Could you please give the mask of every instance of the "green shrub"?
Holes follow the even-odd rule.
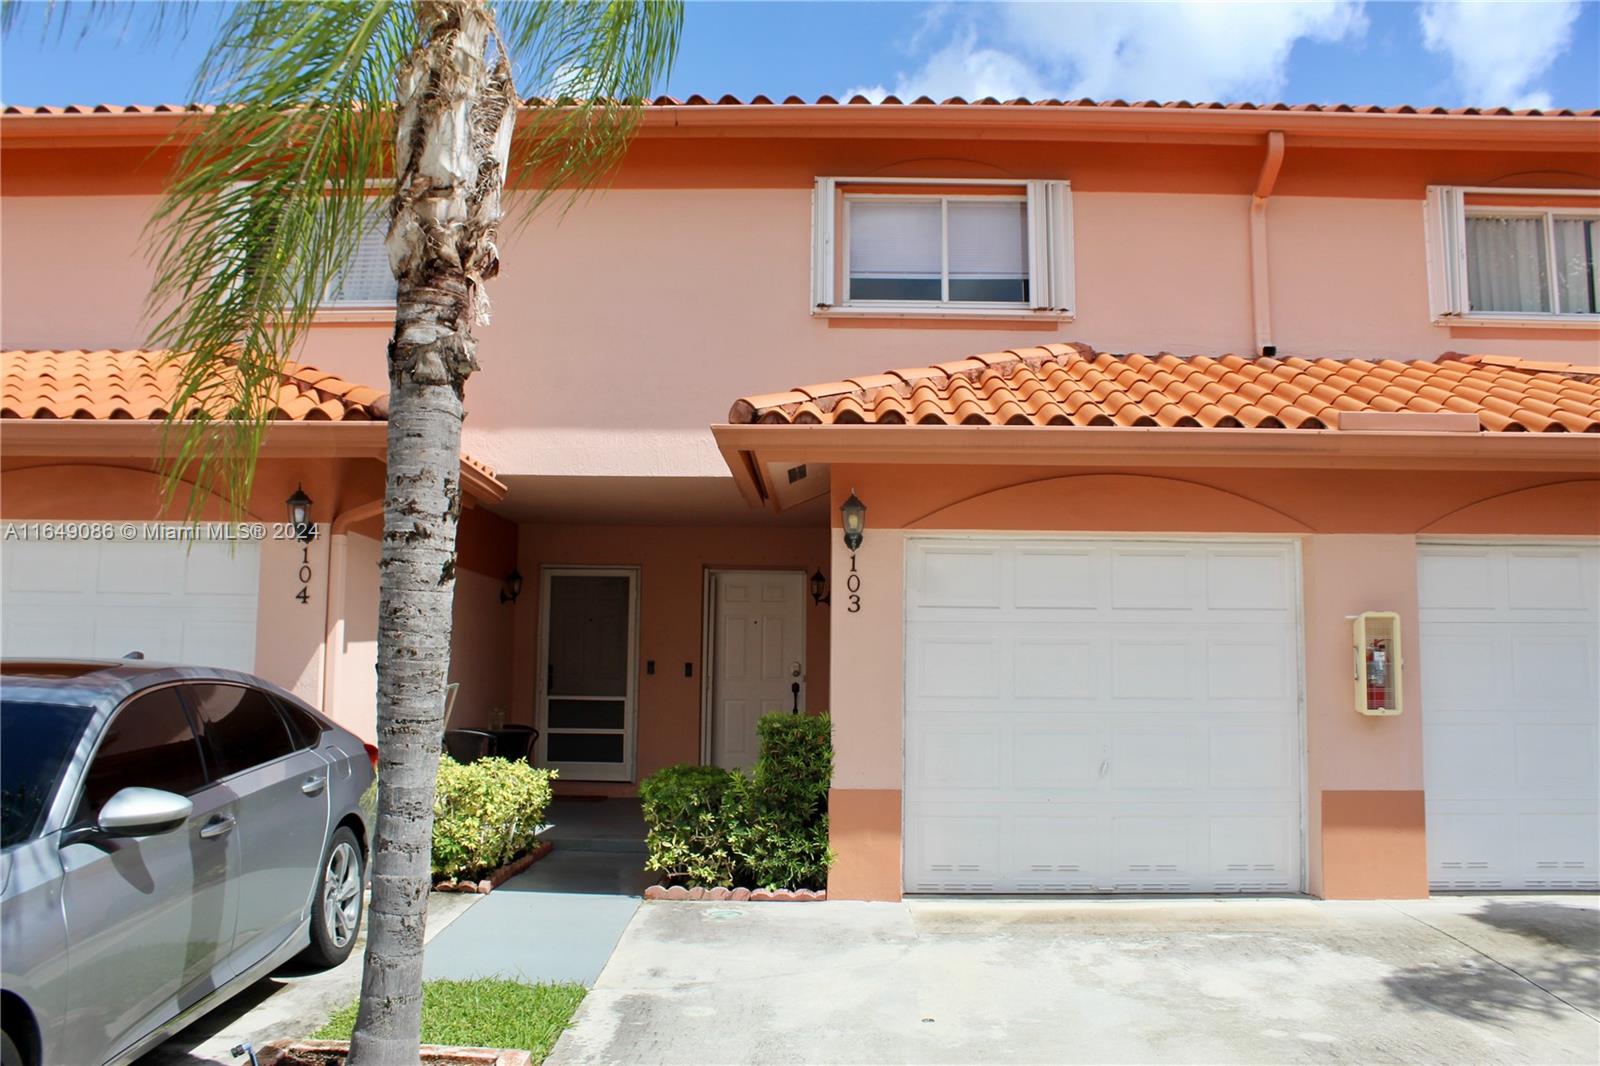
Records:
[[[532,768],[525,761],[488,758],[464,765],[442,755],[437,780],[432,846],[432,868],[435,877],[474,878],[495,870],[532,848],[551,796],[551,781],[556,771]]]
[[[779,714],[764,716],[758,724],[760,752],[752,775],[704,766],[679,765],[654,773],[641,784],[641,800],[647,825],[648,867],[689,886],[735,886],[774,888],[824,888],[832,856],[828,846],[827,794],[831,783],[832,761],[830,720],[825,716]]]
[[[739,820],[733,806],[724,811],[724,798],[743,779],[738,773],[714,767],[683,764],[666,768],[648,776],[640,785],[641,806],[647,826],[648,869],[665,874],[669,879],[695,885],[731,885],[736,871],[729,824]]]

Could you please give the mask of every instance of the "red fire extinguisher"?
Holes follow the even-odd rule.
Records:
[[[1366,652],[1367,678],[1367,696],[1369,708],[1377,709],[1389,706],[1389,680],[1391,663],[1388,641],[1382,638],[1374,638],[1368,642]]]

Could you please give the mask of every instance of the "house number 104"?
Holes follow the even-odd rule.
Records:
[[[309,583],[312,577],[312,569],[309,563],[309,544],[303,544],[302,551],[302,560],[298,573],[298,578],[302,586],[294,598],[303,604],[309,604]]]
[[[858,613],[861,609],[861,600],[860,591],[862,583],[861,578],[857,570],[857,560],[856,555],[853,551],[850,556],[850,572],[847,578],[846,587],[848,595],[847,613]]]

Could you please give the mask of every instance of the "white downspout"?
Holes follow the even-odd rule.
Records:
[[[336,695],[335,684],[337,664],[343,653],[345,621],[347,608],[348,530],[353,523],[382,514],[384,501],[380,498],[348,509],[337,515],[331,525],[327,591],[327,614],[325,632],[322,711],[348,728],[349,724],[340,719],[334,706]]]
[[[1268,199],[1271,195],[1282,166],[1285,150],[1284,133],[1274,129],[1267,134],[1267,149],[1250,206],[1250,242],[1251,297],[1255,347],[1257,355],[1276,355],[1276,349],[1272,339],[1270,287],[1266,212]]]

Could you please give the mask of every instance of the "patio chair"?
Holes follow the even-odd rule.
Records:
[[[496,754],[507,759],[522,759],[532,764],[534,760],[534,748],[540,732],[534,727],[522,725],[506,725],[494,731],[496,739]]]
[[[493,734],[479,730],[469,729],[449,729],[444,732],[443,743],[446,754],[456,761],[462,763],[470,763],[497,753],[496,739]]]

